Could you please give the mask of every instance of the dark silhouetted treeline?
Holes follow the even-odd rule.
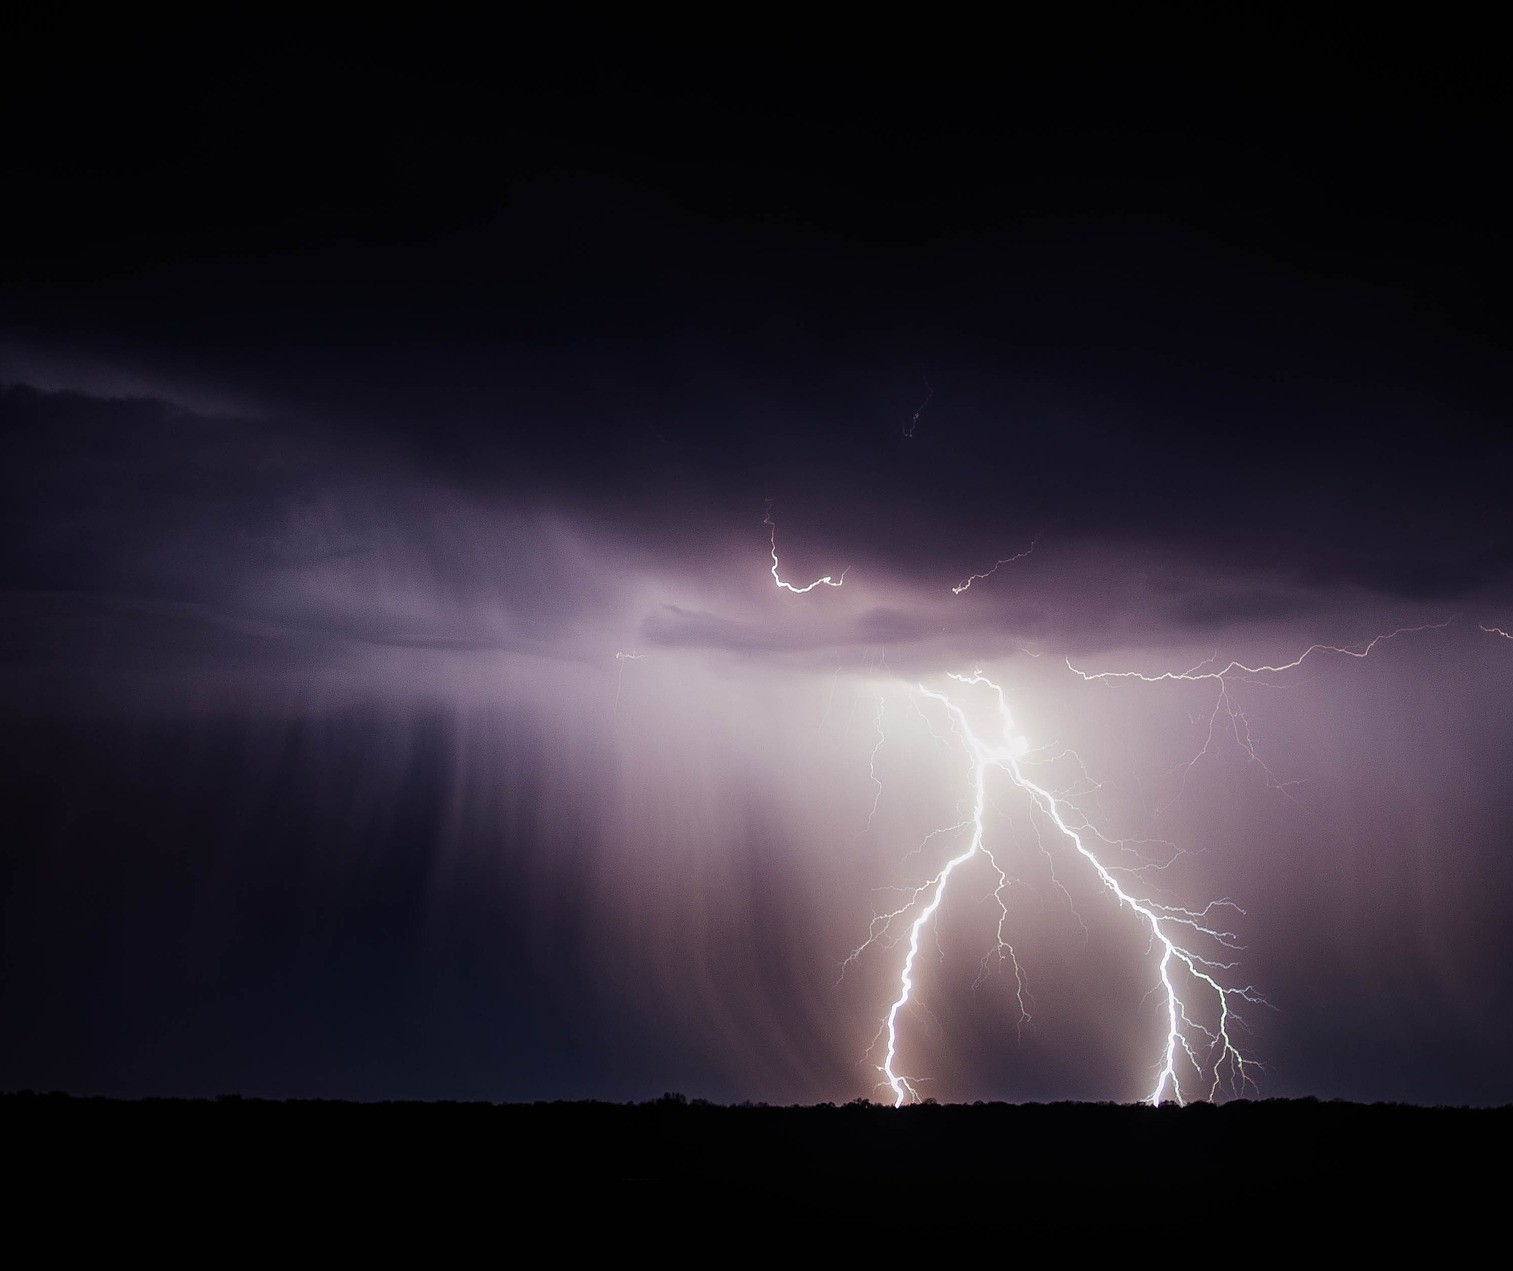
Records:
[[[340,1183],[374,1188],[481,1187],[508,1176],[510,1190],[637,1188],[664,1183],[683,1189],[726,1191],[856,1184],[1054,1187],[1064,1183],[1169,1196],[1178,1191],[1217,1191],[1228,1197],[1348,1186],[1390,1191],[1475,1189],[1496,1175],[1513,1126],[1513,1108],[1468,1109],[1271,1100],[1156,1108],[1107,1104],[878,1106],[860,1101],[842,1106],[719,1106],[673,1094],[642,1104],[272,1101],[239,1098],[114,1100],[24,1092],[0,1095],[0,1128],[7,1156],[40,1176],[130,1188],[150,1176],[154,1187],[179,1195],[262,1182],[294,1191]]]
[[[656,1256],[745,1266],[804,1253],[914,1261],[969,1249],[995,1257],[1040,1248],[1075,1257],[1198,1256],[1288,1265],[1301,1256],[1375,1260],[1503,1242],[1510,1108],[1473,1110],[1284,1100],[1164,1108],[1106,1105],[718,1106],[672,1094],[637,1106],[587,1102],[524,1104],[153,1099],[125,1101],[23,1092],[0,1096],[0,1146],[6,1168],[5,1218],[12,1245],[90,1260],[145,1256],[209,1266],[248,1260],[334,1258],[345,1264],[448,1266],[484,1255],[505,1263]]]

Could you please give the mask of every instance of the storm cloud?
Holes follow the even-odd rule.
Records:
[[[0,290],[0,690],[5,756],[0,1084],[114,1093],[633,1098],[675,1089],[733,1101],[886,1097],[878,1042],[902,969],[918,889],[959,849],[976,770],[965,730],[1011,728],[1030,771],[1101,835],[1118,875],[1173,906],[1223,906],[1235,948],[1208,948],[1256,998],[1243,1012],[1255,1093],[1486,1103],[1513,1099],[1509,763],[1513,620],[1513,522],[1507,517],[1507,198],[1485,161],[1504,80],[1427,66],[1415,84],[1456,86],[1408,108],[1381,93],[1353,37],[1344,62],[1160,67],[1132,58],[1005,67],[952,41],[905,74],[769,35],[676,48],[624,23],[586,31],[506,75],[481,51],[373,27],[261,36],[182,66],[144,28],[41,41],[7,90],[38,126],[18,131]],[[1149,940],[1023,788],[994,778],[984,814],[1001,877],[974,856],[926,926],[898,1055],[924,1095],[953,1099],[1143,1098],[1162,1050]]]

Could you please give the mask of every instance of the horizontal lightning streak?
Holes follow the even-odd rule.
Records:
[[[1270,788],[1297,802],[1291,788],[1299,782],[1280,780],[1257,751],[1250,718],[1231,693],[1232,679],[1260,683],[1267,677],[1293,670],[1315,655],[1326,654],[1365,660],[1380,645],[1401,635],[1444,629],[1450,621],[1403,627],[1378,635],[1360,647],[1313,644],[1292,660],[1275,664],[1250,665],[1234,659],[1218,669],[1211,667],[1219,658],[1215,653],[1185,671],[1169,671],[1153,674],[1135,671],[1087,672],[1076,667],[1068,657],[1066,667],[1085,681],[1135,680],[1142,683],[1209,682],[1217,685],[1217,694],[1202,747],[1194,757],[1183,766],[1180,784],[1167,807],[1183,798],[1188,778],[1199,761],[1213,752],[1222,730],[1220,715],[1227,717],[1231,736],[1249,761],[1261,769]]]
[[[1359,659],[1367,657],[1380,644],[1401,635],[1443,629],[1450,625],[1448,621],[1401,628],[1377,636],[1362,647],[1344,647],[1319,644],[1312,645],[1292,661],[1275,665],[1252,666],[1233,660],[1220,670],[1200,670],[1211,658],[1186,671],[1160,673],[1153,675],[1135,671],[1085,672],[1066,659],[1067,668],[1087,681],[1122,679],[1133,679],[1148,683],[1182,681],[1223,680],[1232,674],[1276,674],[1297,668],[1313,654],[1322,653],[1341,655]]]

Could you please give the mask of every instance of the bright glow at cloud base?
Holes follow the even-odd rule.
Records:
[[[987,855],[999,883],[994,893],[1003,921],[1009,917],[1001,896],[1008,877],[985,842],[989,778],[998,774],[1030,799],[1036,811],[1051,824],[1053,836],[1071,847],[1094,873],[1116,903],[1150,931],[1157,986],[1164,1005],[1165,1033],[1158,1076],[1148,1097],[1152,1103],[1185,1098],[1180,1067],[1184,1060],[1206,1085],[1206,1097],[1215,1098],[1223,1085],[1238,1091],[1253,1085],[1254,1062],[1248,1062],[1235,1043],[1231,1018],[1234,1002],[1262,1000],[1253,987],[1226,987],[1217,977],[1234,971],[1235,961],[1195,952],[1195,939],[1222,950],[1234,950],[1236,935],[1213,924],[1215,912],[1236,906],[1225,900],[1194,910],[1139,897],[1130,890],[1129,877],[1139,878],[1143,869],[1104,864],[1091,845],[1102,841],[1108,850],[1118,854],[1127,845],[1109,842],[1062,798],[1027,776],[1026,741],[1014,734],[1006,698],[1000,686],[980,674],[949,677],[962,686],[982,686],[991,692],[996,708],[996,729],[979,735],[961,704],[948,695],[919,686],[918,693],[944,710],[965,751],[973,781],[969,845],[918,891],[915,899],[923,902],[909,928],[899,994],[889,1010],[885,1024],[887,1051],[881,1067],[898,1105],[919,1096],[915,1087],[897,1069],[900,1012],[909,1005],[922,933],[941,904],[952,875],[974,855]],[[1011,962],[1019,989],[1017,996],[1024,1019],[1022,971],[1000,923],[998,948]],[[1201,1023],[1199,1005],[1210,1008],[1212,1025]],[[1190,984],[1185,1001],[1178,979]],[[902,910],[886,916],[888,922],[908,911]],[[1127,878],[1124,884],[1114,875],[1116,870]]]

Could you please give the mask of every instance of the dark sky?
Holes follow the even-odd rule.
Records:
[[[1240,904],[1243,975],[1271,1002],[1249,1018],[1263,1093],[1484,1103],[1513,1100],[1506,767],[1513,754],[1513,520],[1509,520],[1507,86],[1488,31],[1297,24],[1242,6],[1228,30],[1015,28],[1010,39],[957,24],[829,33],[762,15],[726,34],[590,17],[506,33],[396,22],[23,24],[4,75],[8,186],[0,238],[0,586],[6,799],[16,828],[3,850],[0,1085],[106,1092],[633,1098],[675,1087],[716,1098],[841,1099],[877,1092],[875,1037],[905,946],[883,942],[838,976],[889,888],[918,886],[940,863],[907,854],[960,807],[969,752],[890,730],[949,724],[914,686],[990,667],[1030,747],[1073,746],[1084,774],[1057,787],[1112,836],[1173,845],[1169,902]],[[1002,806],[1004,841],[1025,846],[1024,970],[1037,1006],[1024,1030],[998,989],[974,988],[982,933],[945,910],[907,1059],[941,1098],[1140,1098],[1160,1049],[1149,1033],[1147,952],[1102,896],[1038,856],[1048,823]],[[1297,671],[1162,685],[1082,681],[1066,668],[1177,670],[1215,653],[1255,666],[1429,622],[1360,659],[1322,653]],[[795,596],[772,586],[774,544],[791,580],[847,573],[844,587]],[[954,595],[951,586],[1035,544],[1030,556]]]

